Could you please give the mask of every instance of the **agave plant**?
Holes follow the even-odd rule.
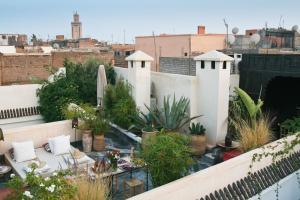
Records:
[[[165,129],[167,131],[178,131],[187,124],[191,122],[191,120],[198,118],[199,116],[190,117],[188,111],[190,100],[184,97],[180,98],[177,102],[174,95],[173,100],[174,101],[170,102],[170,96],[166,97],[164,97],[164,105],[162,110],[160,110],[156,107],[153,109],[148,108],[149,111],[154,118],[155,121],[157,125],[158,126]]]
[[[129,127],[128,130],[133,130],[140,131],[144,129],[146,131],[152,131],[156,129],[156,125],[152,111],[147,114],[143,113],[144,112],[139,112],[139,114],[130,117],[133,119],[134,123],[134,124]]]
[[[195,135],[205,135],[206,128],[205,130],[204,126],[199,123],[192,123],[190,127],[189,128],[190,134]]]

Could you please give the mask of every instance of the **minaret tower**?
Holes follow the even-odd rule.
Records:
[[[73,16],[73,22],[71,22],[72,32],[72,39],[80,39],[82,36],[82,24],[79,20],[79,13],[78,15],[77,10]]]

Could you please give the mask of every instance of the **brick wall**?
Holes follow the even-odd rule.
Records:
[[[196,74],[196,62],[192,59],[194,58],[185,58],[167,57],[160,57],[159,62],[160,68],[160,72],[167,73],[178,74],[187,75],[191,75],[195,76]]]
[[[62,67],[65,59],[69,59],[71,61],[78,63],[82,63],[86,61],[86,60],[90,58],[94,58],[102,60],[106,62],[111,63],[113,59],[113,53],[111,52],[69,52],[52,52],[52,66],[57,67]]]
[[[30,77],[37,77],[42,79],[46,79],[49,75],[48,71],[45,68],[45,66],[53,66],[57,68],[63,66],[63,63],[66,58],[74,62],[79,62],[83,63],[87,59],[92,57],[100,59],[106,62],[112,62],[113,58],[113,53],[109,52],[57,52],[53,52],[50,54],[8,54],[6,55],[0,54],[0,85],[19,84],[26,83],[30,83]]]

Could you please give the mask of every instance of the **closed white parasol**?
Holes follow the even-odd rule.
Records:
[[[98,69],[97,84],[97,102],[98,106],[102,106],[104,94],[105,88],[107,84],[106,73],[105,74],[105,69],[104,65],[100,65]]]

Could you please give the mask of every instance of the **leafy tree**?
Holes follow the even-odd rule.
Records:
[[[79,104],[84,103],[88,103],[95,106],[97,105],[97,76],[99,64],[103,62],[93,59],[89,59],[83,64],[75,63],[65,60],[64,65],[66,69],[66,76],[62,76],[56,77],[54,82],[48,82],[47,80],[37,92],[39,98],[40,110],[46,122],[50,122],[54,121],[63,120],[64,116],[61,110],[69,103],[74,103]],[[110,66],[106,66],[111,70],[114,69]],[[113,81],[113,77],[112,77],[110,81]]]

